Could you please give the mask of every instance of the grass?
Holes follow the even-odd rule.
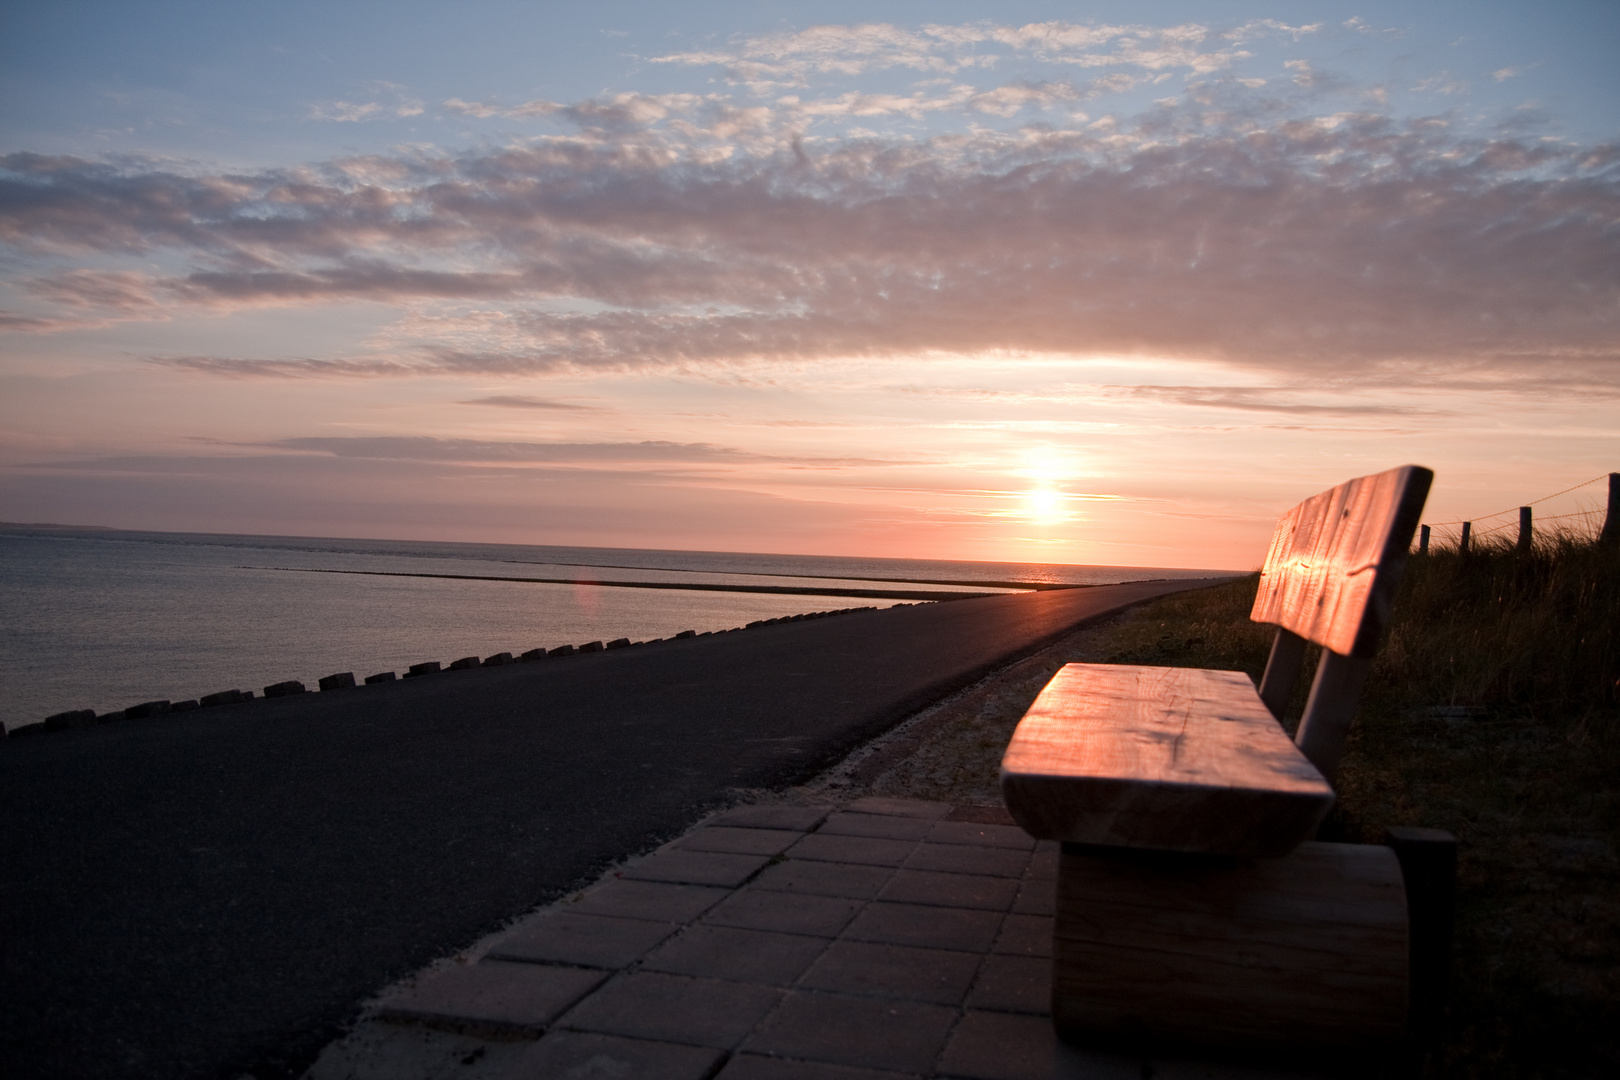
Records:
[[[1459,837],[1458,915],[1452,1007],[1444,1044],[1425,1062],[1427,1075],[1466,1077],[1580,1077],[1620,1074],[1620,807],[1615,790],[1620,755],[1620,551],[1558,535],[1521,557],[1507,545],[1487,546],[1467,556],[1446,550],[1410,562],[1389,637],[1373,669],[1341,778],[1337,825],[1347,838],[1375,842],[1386,825],[1421,824],[1447,829]],[[1471,706],[1474,718],[1436,717],[1433,706]]]
[[[1421,1062],[1422,1076],[1459,1078],[1620,1076],[1620,715],[1620,551],[1564,534],[1546,539],[1525,556],[1506,545],[1479,544],[1467,557],[1447,549],[1409,561],[1390,631],[1371,672],[1339,777],[1339,802],[1326,828],[1329,838],[1376,844],[1390,825],[1422,825],[1446,829],[1460,838],[1452,999],[1442,1040]],[[1208,667],[1243,671],[1259,679],[1274,631],[1247,621],[1257,581],[1254,577],[1149,603],[1017,667],[993,687],[965,696],[940,723],[933,747],[879,778],[874,791],[966,801],[996,801],[995,770],[1012,727],[1053,670],[1070,660]],[[1307,672],[1285,727],[1303,707]]]

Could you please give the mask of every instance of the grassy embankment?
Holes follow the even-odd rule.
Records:
[[[1458,901],[1451,1007],[1443,1042],[1423,1063],[1423,1075],[1453,1077],[1586,1077],[1620,1073],[1620,754],[1620,552],[1559,536],[1522,558],[1506,545],[1477,547],[1467,558],[1449,550],[1410,560],[1397,604],[1396,619],[1368,681],[1339,782],[1340,801],[1326,828],[1334,839],[1377,843],[1388,825],[1425,825],[1449,830],[1460,839]],[[996,686],[964,701],[925,751],[877,781],[882,792],[985,801],[995,798],[995,764],[1019,715],[1060,662],[1082,660],[1236,669],[1259,678],[1273,631],[1247,622],[1256,584],[1253,577],[1217,588],[1167,597],[1076,637],[1062,650],[1021,666]],[[1308,679],[1302,679],[1289,724],[1301,711]]]

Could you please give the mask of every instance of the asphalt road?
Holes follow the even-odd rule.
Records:
[[[1204,582],[1180,581],[1013,595],[857,613],[630,648],[245,704],[0,741],[0,1073],[7,1077],[222,1077],[295,1075],[376,990],[597,874],[605,865],[677,834],[734,788],[782,786],[806,778],[901,718],[1101,613]]]

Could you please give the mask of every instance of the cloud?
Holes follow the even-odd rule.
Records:
[[[153,362],[202,373],[297,378],[695,369],[866,357],[1161,356],[1320,373],[1447,372],[1462,364],[1574,370],[1603,385],[1620,360],[1620,147],[1545,141],[1527,130],[1466,137],[1436,118],[1402,123],[1374,113],[1308,111],[1308,89],[1256,90],[1220,76],[1190,83],[1184,100],[1136,118],[974,129],[927,138],[810,139],[770,126],[823,107],[851,113],[924,110],[941,100],[991,117],[1083,100],[1088,90],[1060,80],[979,90],[952,82],[910,95],[856,95],[787,104],[767,117],[691,96],[626,96],[568,107],[596,128],[447,156],[387,155],[245,174],[23,154],[0,157],[0,236],[35,273],[20,280],[49,309],[16,316],[14,331],[45,330],[61,319],[154,318],[154,313],[367,302],[397,306],[396,322],[350,357],[161,356]],[[986,38],[990,29],[908,31],[909,39],[861,28],[838,47],[878,58],[920,42],[939,49]],[[1039,30],[1020,48],[1081,48],[1056,31]],[[784,55],[821,55],[796,37],[779,43]],[[724,145],[697,121],[728,127],[739,141]],[[1165,47],[1202,32],[1161,33]],[[1086,28],[1117,45],[1123,30]]]
[[[545,399],[524,395],[495,395],[481,398],[460,401],[459,404],[480,405],[507,408],[544,410],[595,411],[594,407]]]
[[[87,309],[128,316],[137,315],[171,302],[173,298],[158,295],[163,285],[151,275],[134,272],[79,269],[58,274],[38,277],[24,283],[34,296],[71,309]]]
[[[1341,25],[1344,29],[1365,35],[1374,36],[1399,36],[1403,31],[1393,27],[1378,27],[1369,23],[1361,17],[1357,16],[1344,21]]]
[[[962,62],[935,54],[942,45],[952,44],[926,32],[912,31],[884,23],[852,26],[824,26],[742,40],[733,49],[669,54],[652,58],[652,62],[688,66],[722,65],[733,80],[755,84],[806,85],[810,74],[856,75],[869,71],[897,67],[936,72],[959,70]]]
[[[194,442],[231,450],[230,460],[240,460],[244,450],[250,458],[265,458],[264,449],[283,454],[385,462],[449,463],[472,467],[583,466],[610,469],[626,466],[683,466],[769,465],[793,468],[839,469],[910,463],[912,459],[877,459],[865,458],[767,455],[711,444],[648,440],[633,442],[556,442],[436,438],[427,436],[340,436],[336,437],[293,437],[266,442],[232,443],[200,438]],[[216,460],[218,456],[181,455],[140,460],[167,464],[146,467],[173,468],[187,460]],[[109,468],[111,459],[97,459],[92,462],[59,462],[51,468]]]
[[[11,311],[0,310],[0,332],[6,331],[28,333],[50,333],[76,327],[80,324],[74,320],[44,318]]]
[[[1469,84],[1465,81],[1459,79],[1447,70],[1438,74],[1421,80],[1409,88],[1415,92],[1430,92],[1448,96],[1464,93],[1469,89]]]
[[[1177,404],[1242,411],[1341,417],[1368,416],[1407,416],[1434,415],[1434,411],[1398,405],[1341,403],[1326,405],[1298,401],[1299,391],[1279,388],[1261,387],[1142,385],[1122,388],[1118,391],[1128,396],[1171,402]],[[1281,400],[1280,395],[1286,395],[1290,400]]]
[[[736,40],[724,48],[668,54],[651,58],[652,63],[722,67],[728,79],[762,92],[774,86],[808,86],[813,78],[850,77],[893,69],[946,74],[992,67],[1000,60],[1017,58],[1088,67],[1131,67],[1154,71],[1182,70],[1194,74],[1216,73],[1250,54],[1235,46],[1263,38],[1286,38],[1294,42],[1321,29],[1321,24],[1294,26],[1265,18],[1223,31],[1192,22],[1168,27],[1087,24],[1053,21],[1015,26],[984,23],[933,25],[910,29],[889,24],[830,25]]]
[[[310,115],[312,119],[340,122],[356,122],[373,118],[382,112],[384,107],[378,103],[354,103],[342,101],[311,106]]]
[[[430,374],[428,368],[395,360],[371,358],[295,358],[267,359],[198,355],[148,356],[147,362],[163,367],[217,376],[252,378],[300,378],[397,377]]]
[[[1250,21],[1221,35],[1233,41],[1245,41],[1272,36],[1286,36],[1296,42],[1309,35],[1321,32],[1325,25],[1321,23],[1303,24],[1292,26],[1275,19],[1260,19]]]
[[[293,437],[259,445],[282,450],[319,453],[336,457],[412,461],[439,461],[494,464],[529,463],[565,464],[570,463],[678,463],[687,464],[750,463],[777,459],[704,443],[688,444],[660,441],[609,443],[579,443],[443,439],[421,436]]]
[[[337,122],[358,122],[384,118],[408,118],[420,115],[424,112],[424,103],[408,95],[404,86],[386,81],[374,81],[366,87],[372,96],[393,99],[387,102],[376,100],[363,102],[335,101],[310,106],[309,119]]]
[[[521,120],[561,117],[583,128],[623,131],[652,125],[676,115],[691,113],[707,105],[718,105],[723,99],[713,95],[708,96],[685,93],[655,95],[627,92],[603,99],[594,99],[568,104],[539,99],[510,106],[451,98],[444,103],[445,111],[485,119],[493,117]]]
[[[1047,81],[1036,84],[1010,84],[988,91],[974,94],[965,101],[969,109],[1002,117],[1011,117],[1025,108],[1048,109],[1062,102],[1070,102],[1126,88],[1118,82],[1108,82],[1106,87],[1097,85],[1106,80],[1096,80],[1087,94],[1082,94],[1069,82]],[[1129,81],[1127,76],[1117,76],[1113,78]]]

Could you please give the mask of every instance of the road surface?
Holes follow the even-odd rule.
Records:
[[[1210,582],[1174,581],[1011,595],[870,611],[601,652],[234,705],[0,742],[0,1071],[8,1077],[267,1077],[299,1071],[375,991],[593,876],[607,865],[679,833],[732,789],[777,787],[805,779],[907,715],[1091,619],[1137,601]]]

